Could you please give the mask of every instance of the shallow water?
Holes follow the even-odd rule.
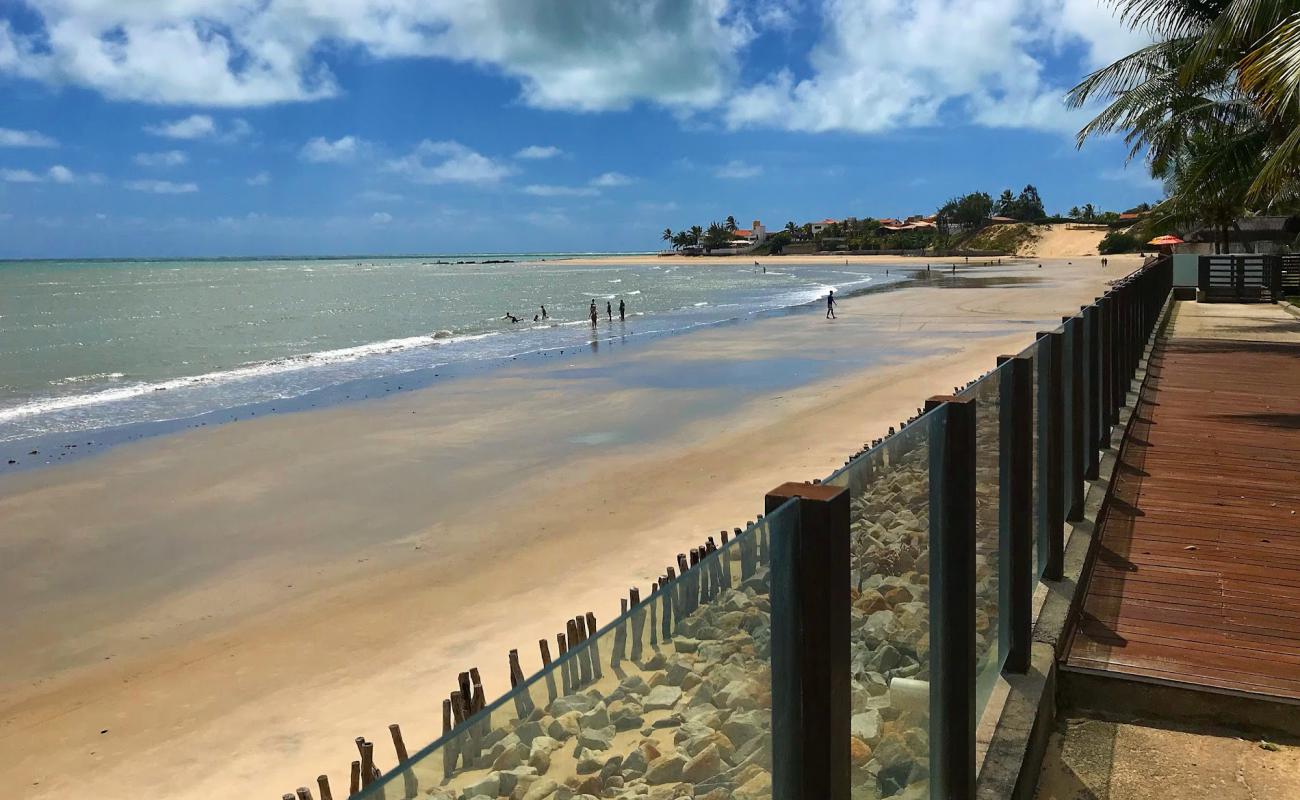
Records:
[[[846,294],[902,280],[899,269],[785,262],[763,274],[744,261],[723,265],[672,265],[653,262],[616,266],[550,263],[538,257],[509,263],[449,263],[457,257],[313,259],[124,262],[120,261],[16,262],[0,264],[0,442],[147,422],[193,418],[222,409],[299,397],[331,387],[438,367],[502,361],[521,354],[583,346],[602,339],[678,332],[814,301],[832,287]],[[593,298],[602,314],[594,333],[586,314]],[[627,322],[616,319],[619,298],[628,302]],[[532,322],[543,304],[550,315],[546,322]],[[613,321],[604,315],[606,301],[613,305]],[[521,318],[516,325],[503,318],[508,312]]]

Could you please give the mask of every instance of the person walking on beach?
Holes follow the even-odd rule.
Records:
[[[836,319],[836,317],[834,309],[835,305],[834,290],[831,290],[827,299],[827,306],[826,319]]]
[[[593,327],[597,326],[598,318],[598,314],[595,301],[593,298],[590,303],[589,312],[590,320]]]
[[[606,308],[608,321],[612,322],[612,307],[611,302],[607,300]]]
[[[625,321],[625,304],[624,300],[620,297],[620,303],[619,307],[620,319],[621,322]]]

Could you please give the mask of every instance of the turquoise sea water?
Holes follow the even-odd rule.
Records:
[[[182,419],[224,408],[297,396],[343,382],[589,344],[594,339],[676,332],[813,301],[833,288],[850,293],[898,279],[875,268],[784,262],[762,273],[748,260],[726,265],[669,265],[647,256],[645,262],[620,267],[550,263],[542,256],[510,256],[515,263],[481,263],[489,257],[445,257],[181,261],[53,261],[0,263],[0,442],[142,422]],[[595,298],[602,318],[594,333],[587,316],[588,303]],[[628,303],[628,322],[617,321],[618,299]],[[612,324],[604,314],[607,300],[615,307]],[[551,318],[534,323],[543,303]],[[516,325],[502,318],[507,312],[521,318]]]

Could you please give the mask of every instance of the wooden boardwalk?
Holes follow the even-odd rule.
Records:
[[[1300,321],[1274,306],[1226,306],[1183,303],[1179,305],[1171,332],[1157,346],[1150,363],[1148,383],[1121,454],[1112,495],[1099,529],[1100,540],[1081,614],[1065,661],[1068,668],[1144,680],[1300,702]]]

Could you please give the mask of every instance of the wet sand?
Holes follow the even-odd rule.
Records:
[[[834,324],[815,309],[626,347],[609,346],[378,400],[179,433],[121,447],[76,463],[7,476],[0,486],[0,602],[10,612],[0,640],[0,796],[10,797],[189,798],[278,796],[327,772],[339,793],[360,734],[376,742],[380,767],[394,762],[385,725],[398,721],[413,751],[440,732],[440,705],[461,670],[479,666],[490,698],[506,689],[506,652],[519,647],[526,673],[538,668],[536,641],[554,635],[561,620],[591,609],[603,625],[629,586],[647,587],[677,552],[761,512],[763,492],[784,481],[821,477],[924,400],[993,367],[996,354],[1020,350],[1042,329],[1096,296],[1105,283],[1136,266],[1117,257],[1104,273],[1092,259],[974,270],[953,289],[922,285],[844,300]]]

